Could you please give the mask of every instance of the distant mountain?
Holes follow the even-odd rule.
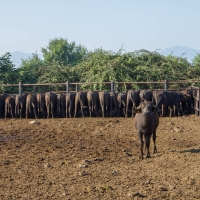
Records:
[[[21,64],[21,59],[26,59],[33,56],[32,55],[32,54],[25,53],[17,51],[16,51],[12,53],[11,54],[11,60],[15,66],[15,68],[18,68]],[[43,56],[40,54],[38,54],[39,58],[43,59]]]
[[[172,47],[164,49],[164,50],[159,51],[160,54],[166,56],[170,55],[171,53],[173,56],[184,57],[182,58],[187,58],[187,59],[191,64],[193,59],[199,52],[200,54],[200,50],[193,49],[188,47],[182,46],[184,47],[178,46],[172,46]]]

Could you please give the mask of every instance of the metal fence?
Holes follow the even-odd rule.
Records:
[[[194,106],[195,114],[198,116],[200,116],[200,87],[195,87],[193,86],[191,87],[193,91],[194,102]]]
[[[106,85],[108,86],[108,90],[112,92],[117,92],[116,90],[116,86],[122,85],[126,85],[125,90],[131,89],[126,86],[134,85],[148,85],[152,85],[156,87],[153,89],[157,89],[159,88],[155,85],[159,85],[161,88],[158,89],[162,89],[165,91],[172,90],[176,90],[187,89],[183,87],[183,86],[187,85],[191,86],[191,84],[198,83],[200,83],[200,80],[189,80],[173,81],[163,80],[165,81],[155,82],[113,82],[115,81],[107,82],[77,82],[73,83],[66,81],[68,82],[62,83],[55,83],[35,84],[24,84],[20,82],[17,84],[0,84],[0,87],[18,87],[18,94],[22,94],[22,89],[25,87],[33,87],[32,93],[37,93],[37,91],[38,87],[57,86],[65,86],[62,88],[65,88],[65,91],[61,91],[64,92],[68,93],[73,90],[74,91],[76,92],[80,90],[79,89],[78,86],[83,85],[88,85],[101,84]],[[178,87],[181,85],[182,87]]]

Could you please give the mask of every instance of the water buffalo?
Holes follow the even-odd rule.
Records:
[[[66,103],[66,95],[64,94],[57,94],[57,118],[62,116],[65,117]]]
[[[45,104],[45,94],[41,93],[39,94],[37,94],[37,103],[38,113],[38,117],[40,117],[42,115],[43,118],[46,118],[46,112],[47,112]]]
[[[52,118],[55,118],[56,114],[56,99],[57,97],[55,93],[51,92],[46,92],[45,95],[45,103],[47,110],[47,118],[50,118],[50,114],[51,114]]]
[[[80,105],[82,116],[83,117],[85,117],[84,113],[84,109],[88,107],[87,98],[87,92],[84,92],[80,91],[76,93],[75,102],[75,108],[74,117],[78,116],[77,115],[78,107],[78,105]]]
[[[110,94],[107,92],[100,92],[99,95],[100,104],[102,112],[102,117],[105,117],[105,109],[106,111],[106,116],[108,116],[108,112],[110,100]]]
[[[179,92],[173,91],[166,92],[161,90],[156,90],[158,91],[154,91],[153,94],[155,101],[155,106],[162,110],[162,113],[159,113],[161,117],[162,116],[166,115],[164,108],[170,108],[170,117],[172,117],[174,113],[173,110],[173,108],[174,106],[177,112],[178,117],[179,116],[181,115],[181,111],[180,104],[183,100],[184,102],[184,96],[183,94]]]
[[[70,118],[72,116],[72,112],[74,109],[75,105],[75,101],[76,93],[71,92],[67,94],[66,95],[66,119],[69,115]]]
[[[132,108],[132,117],[134,117],[135,113],[135,111],[134,111],[137,106],[139,105],[140,101],[140,96],[139,98],[140,90],[129,90],[127,93],[127,97],[126,112],[126,117],[128,117],[128,112],[130,104]]]
[[[140,94],[140,100],[142,101],[144,99],[147,101],[152,101],[153,97],[153,94],[151,90],[141,90],[139,96]]]
[[[126,115],[126,105],[127,101],[126,103],[127,99],[127,93],[125,92],[120,92],[120,94],[119,92],[117,96],[119,111],[120,116],[122,111],[121,111],[122,109],[125,117]]]
[[[96,115],[97,116],[98,116],[99,100],[99,93],[94,91],[88,91],[87,93],[87,97],[88,105],[89,109],[90,117],[92,117],[92,113],[94,112],[95,109]]]
[[[24,93],[20,95],[16,95],[15,100],[15,115],[18,119],[19,116],[21,119],[26,110],[26,100],[28,93]]]
[[[110,95],[110,117],[112,117],[113,107],[114,105],[116,115],[117,115],[118,118],[119,116],[119,106],[117,96],[118,98],[118,93],[111,92],[109,93]]]
[[[3,118],[5,113],[5,99],[10,95],[6,94],[0,94],[0,118]]]
[[[5,100],[5,119],[7,116],[7,114],[11,114],[11,117],[14,118],[15,116],[15,97],[13,96],[8,96]]]
[[[36,119],[38,118],[37,105],[37,99],[36,94],[28,94],[26,100],[26,118],[28,119],[30,114],[31,115],[32,115],[32,111],[33,112]]]
[[[155,153],[157,152],[156,143],[156,130],[159,124],[159,116],[157,110],[159,109],[155,106],[154,106],[152,102],[144,100],[144,101],[140,103],[139,107],[136,108],[136,114],[134,120],[134,125],[137,131],[139,138],[141,147],[140,151],[142,160],[143,158],[143,145],[144,147],[143,137],[143,135],[145,139],[146,151],[147,149],[146,156],[148,159],[150,156],[149,148],[150,146],[150,139],[152,134],[153,134],[154,150],[153,152]]]
[[[184,114],[193,114],[194,112],[194,100],[193,91],[190,89],[186,89],[181,92],[183,96],[183,100],[184,99],[182,102],[182,109]]]

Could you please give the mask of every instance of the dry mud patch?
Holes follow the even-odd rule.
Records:
[[[96,118],[48,119],[39,119],[37,124],[28,124],[32,120],[21,119],[0,119],[0,199],[21,199],[25,200],[36,199],[102,199],[200,199],[200,180],[199,176],[200,172],[200,118],[194,115],[185,117],[167,118],[160,118],[160,123],[157,133],[157,142],[158,154],[151,154],[151,158],[142,160],[139,159],[139,141],[134,127],[132,118]],[[153,149],[151,140],[151,153]]]

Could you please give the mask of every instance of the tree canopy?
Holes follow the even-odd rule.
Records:
[[[71,82],[110,82],[111,80],[119,82],[159,82],[165,80],[174,81],[178,80],[199,79],[200,75],[200,53],[194,58],[192,63],[189,63],[186,58],[178,57],[170,55],[165,57],[156,51],[152,52],[144,49],[132,52],[125,52],[122,48],[117,52],[109,51],[99,48],[92,51],[88,51],[87,48],[82,45],[78,45],[74,42],[70,42],[66,39],[62,38],[55,38],[50,40],[48,46],[41,49],[43,56],[43,60],[39,58],[37,54],[32,54],[32,56],[27,59],[22,59],[22,62],[19,68],[15,69],[13,64],[10,60],[10,53],[6,53],[0,57],[0,84],[13,83],[17,83],[20,81],[23,83],[59,83],[68,81]],[[106,85],[98,84],[92,85],[81,85],[81,89],[105,90],[109,88]],[[136,84],[133,85],[125,84],[123,85],[116,85],[117,90],[126,90],[128,86],[135,88],[140,87]],[[61,86],[57,86],[55,87],[49,87],[48,90],[53,89],[51,90],[65,89]],[[155,88],[155,85],[148,85],[143,84],[142,88]],[[5,92],[5,88],[1,87],[1,92]]]

